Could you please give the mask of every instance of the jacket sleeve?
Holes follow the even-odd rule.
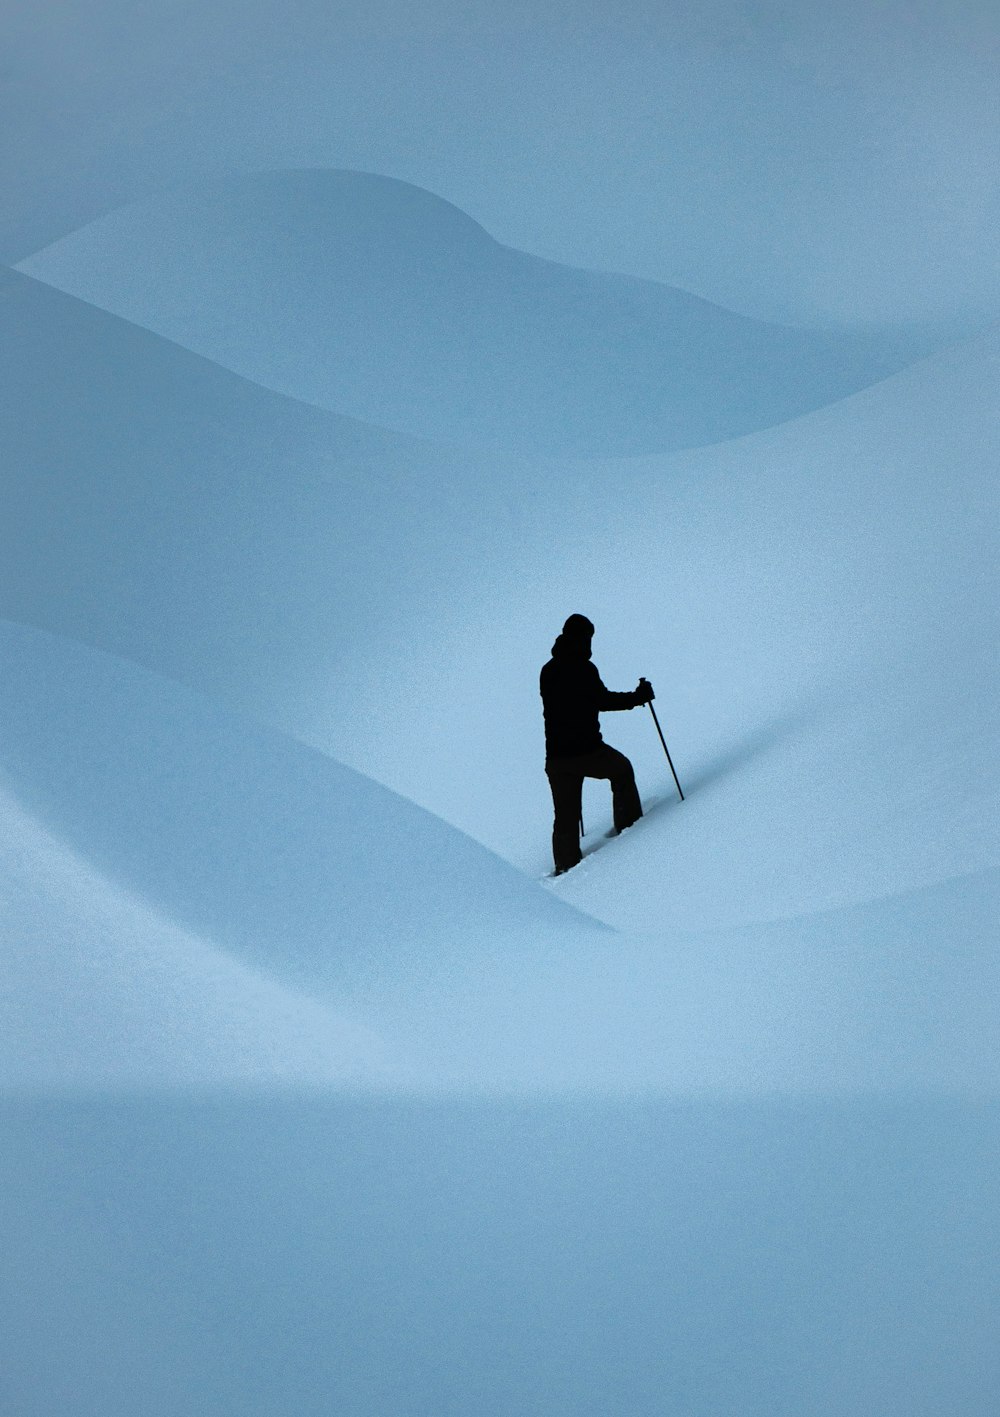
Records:
[[[626,710],[636,707],[639,703],[637,691],[617,692],[607,689],[600,677],[598,672],[594,666],[596,699],[598,712]]]

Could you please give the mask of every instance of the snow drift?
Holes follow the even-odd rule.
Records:
[[[158,1093],[209,1088],[262,1089],[327,1086],[336,1090],[391,1088],[398,1073],[381,1039],[345,1010],[308,996],[173,923],[132,889],[100,873],[91,862],[29,814],[5,785],[0,795],[0,897],[3,903],[3,987],[0,996],[0,1096],[90,1096],[149,1090]]]
[[[3,734],[0,765],[12,793],[58,838],[169,918],[279,976],[328,993],[398,953],[424,971],[432,959],[442,964],[460,939],[464,950],[493,949],[505,929],[515,937],[576,927],[607,933],[458,831],[351,770],[158,676],[37,631],[0,622]]]
[[[0,532],[0,613],[79,639],[225,696],[236,704],[284,716],[349,682],[373,695],[386,687],[363,667],[412,642],[417,665],[416,631],[468,596],[468,574],[505,555],[518,536],[510,511],[522,495],[529,505],[540,469],[508,462],[502,483],[493,458],[449,452],[272,394],[146,331],[14,272],[5,272],[0,297],[0,453],[5,471],[5,514]]]
[[[878,380],[914,357],[921,346],[899,337],[794,330],[740,316],[679,290],[646,281],[560,266],[502,246],[456,207],[408,183],[355,171],[291,170],[224,178],[113,212],[21,263],[20,270],[166,336],[275,390],[381,425],[458,443],[583,456],[661,451],[718,441],[787,419]]]
[[[783,924],[696,935],[647,927],[645,935],[615,936],[447,825],[355,773],[164,679],[36,630],[0,624],[0,760],[6,809],[0,857],[13,940],[7,963],[3,1089],[235,1082],[320,1084],[382,1092],[531,1092],[580,1087],[609,1095],[649,1090],[678,1095],[881,1093],[919,1087],[940,1092],[989,1093],[997,1081],[1000,1038],[989,999],[998,979],[991,933],[1000,884],[996,871],[900,899]]]
[[[604,737],[634,759],[643,796],[662,799],[646,829],[602,850],[591,866],[556,883],[567,899],[623,928],[711,928],[784,917],[888,895],[997,864],[1000,820],[1000,724],[996,710],[1000,424],[996,399],[1000,338],[995,333],[947,352],[825,410],[733,443],[673,457],[591,464],[575,495],[561,479],[558,548],[542,502],[532,571],[518,579],[497,562],[477,567],[476,595],[438,627],[433,690],[413,682],[397,719],[379,702],[364,716],[348,688],[340,712],[345,732],[321,706],[305,736],[457,824],[528,870],[541,873],[548,859],[549,801],[542,770],[536,675],[567,612],[582,611],[597,624],[593,656],[610,688],[631,688],[642,673],[656,686],[658,712],[688,800],[679,805],[653,724],[644,710],[605,716]],[[610,824],[606,787],[588,786],[583,817],[595,844]],[[477,765],[472,777],[448,769],[461,755]]]
[[[8,471],[0,608],[6,616],[77,638],[221,696],[383,782],[539,876],[548,860],[549,801],[543,773],[537,671],[566,612],[582,608],[598,623],[597,663],[615,688],[648,673],[689,800],[680,817],[657,738],[645,713],[609,717],[606,735],[635,758],[644,795],[667,798],[649,825],[560,886],[591,913],[628,929],[729,927],[863,901],[990,867],[996,860],[995,582],[996,336],[976,340],[805,420],[725,446],[665,459],[577,463],[462,454],[375,430],[267,392],[156,336],[20,275],[10,276],[3,301],[4,458]],[[593,788],[585,815],[597,841],[608,823],[604,797]]]
[[[0,616],[0,700],[0,1254],[0,1410],[21,1417],[386,1417],[545,1413],[545,1417],[996,1416],[998,1057],[996,339],[976,343],[797,423],[685,456],[584,463],[448,450],[296,402],[37,281],[14,275],[0,283]],[[893,56],[877,45],[899,15],[815,5],[819,27],[725,0],[651,35],[648,5],[596,31],[581,11],[371,8],[359,13],[212,2],[205,7],[64,6],[14,21],[10,221],[40,241],[200,160],[375,160],[417,180],[442,173],[513,231],[541,233],[550,253],[616,247],[744,297],[975,318],[958,297],[996,286],[980,196],[996,155],[968,137],[995,94],[987,24],[910,25]],[[99,276],[241,358],[256,377],[327,399],[329,377],[377,421],[520,448],[622,451],[717,435],[871,378],[873,350],[756,327],[662,289],[557,267],[506,251],[447,205],[390,180],[299,173],[158,200],[68,242]],[[327,754],[384,779],[539,874],[549,853],[536,672],[567,610],[596,618],[598,662],[615,687],[649,673],[689,800],[677,806],[647,714],[608,720],[658,803],[625,839],[604,843],[605,797],[587,795],[588,861],[551,892]],[[887,195],[862,212],[850,201],[881,173]]]

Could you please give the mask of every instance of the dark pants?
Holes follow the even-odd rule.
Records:
[[[612,788],[614,827],[620,832],[642,817],[642,809],[631,763],[627,757],[608,745],[603,745],[595,751],[577,756],[548,760],[545,767],[554,802],[553,852],[556,874],[567,870],[579,863],[581,858],[579,825],[582,807],[582,787],[584,778],[609,780]]]

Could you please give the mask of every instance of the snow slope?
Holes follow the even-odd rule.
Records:
[[[17,274],[1,290],[4,502],[0,589],[0,898],[2,902],[0,1407],[21,1417],[220,1417],[542,1412],[548,1417],[830,1417],[993,1416],[996,1407],[998,978],[996,639],[997,338],[977,341],[791,425],[686,456],[589,463],[453,453],[282,398],[154,335]],[[598,622],[597,662],[616,688],[649,673],[688,799],[676,805],[648,715],[609,719],[607,736],[632,752],[655,809],[623,839],[604,842],[605,797],[587,795],[590,860],[545,888],[548,825],[535,676],[567,611],[584,609]],[[328,756],[332,752],[423,804],[431,814]],[[525,867],[522,873],[441,819],[463,826]]]
[[[880,379],[924,349],[911,338],[795,330],[744,318],[670,286],[556,265],[500,245],[458,208],[408,183],[357,171],[291,170],[236,176],[176,191],[111,213],[20,263],[20,270],[165,336],[275,390],[384,426],[458,443],[564,455],[635,454],[715,442],[786,419]]]
[[[679,811],[649,716],[635,712],[607,720],[607,737],[635,757],[644,794],[664,799],[649,828],[616,846],[560,886],[594,915],[628,927],[722,928],[857,902],[988,867],[996,863],[995,576],[998,340],[984,337],[782,429],[676,458],[577,463],[465,455],[372,430],[265,392],[151,334],[15,274],[3,298],[8,491],[0,606],[5,615],[84,640],[223,696],[383,782],[540,876],[547,859],[549,801],[542,771],[537,671],[566,612],[581,607],[597,621],[596,660],[613,687],[648,673],[689,802]],[[594,787],[585,814],[597,840],[608,823],[605,795]]]
[[[341,711],[342,731],[320,710],[307,736],[456,823],[536,875],[546,867],[549,804],[541,766],[537,672],[566,613],[582,610],[598,625],[593,657],[611,688],[629,688],[645,673],[658,689],[657,709],[688,801],[679,805],[654,727],[645,711],[605,716],[605,737],[633,757],[644,796],[661,800],[649,824],[556,884],[560,894],[619,926],[709,928],[784,917],[907,890],[996,864],[1000,757],[997,711],[998,500],[1000,337],[994,334],[951,350],[852,398],[769,432],[674,458],[594,464],[574,495],[563,481],[559,519],[536,528],[532,574],[519,581],[497,563],[478,568],[477,596],[436,626],[434,694],[411,682],[403,712],[352,716],[349,697]],[[594,843],[610,824],[606,787],[587,787],[584,816]],[[462,759],[476,764],[474,775],[452,770]]]
[[[172,922],[138,894],[97,871],[91,862],[31,816],[5,786],[0,798],[0,897],[3,903],[3,988],[0,997],[0,1094],[6,1097],[96,1094],[206,1088],[391,1087],[396,1078],[386,1048],[374,1032],[344,1011],[280,983],[272,973],[254,968]]]
[[[99,866],[177,919],[274,971],[321,989],[331,987],[401,936],[423,952],[463,935],[489,943],[504,925],[519,933],[588,926],[586,919],[468,837],[372,781],[177,684],[76,644],[3,622],[3,773],[22,802]]]
[[[0,630],[5,895],[14,953],[7,961],[4,1087],[298,1081],[392,1091],[530,1092],[580,1086],[603,1093],[649,1089],[685,1095],[879,1093],[917,1087],[960,1093],[990,1092],[999,1073],[1000,1035],[990,997],[1000,980],[992,937],[1000,880],[997,871],[898,900],[769,927],[696,935],[651,928],[634,938],[613,935],[448,826],[368,780],[191,692],[127,664],[34,630],[3,623]]]
[[[4,272],[0,289],[0,451],[6,484],[0,568],[0,614],[72,636],[281,718],[341,681],[364,682],[364,665],[406,647],[416,630],[467,594],[469,570],[504,555],[516,539],[509,488],[496,476],[496,458],[452,453],[272,394],[152,334],[14,272]],[[519,483],[529,501],[540,470],[524,466]],[[508,480],[519,464],[507,461]]]
[[[83,1417],[146,1417],[410,1412],[416,1417],[495,1409],[711,1417],[720,1411],[848,1416],[872,1406],[892,1417],[919,1409],[991,1417],[995,1391],[997,976],[997,871],[870,906],[712,935],[657,930],[640,939],[597,930],[473,843],[331,762],[133,666],[22,626],[1,626],[3,794],[0,864],[5,930],[0,1046],[2,1072],[0,1390],[6,1410],[34,1417],[69,1408]]]

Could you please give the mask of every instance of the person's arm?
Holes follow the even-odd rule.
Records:
[[[653,697],[652,688],[648,681],[642,680],[636,690],[628,692],[611,691],[603,684],[595,665],[594,670],[597,694],[597,707],[600,712],[626,710],[649,703]]]

